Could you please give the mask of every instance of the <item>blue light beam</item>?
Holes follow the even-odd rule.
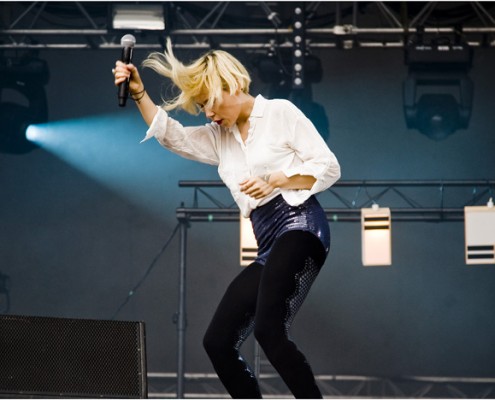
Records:
[[[184,179],[218,179],[216,168],[203,165],[193,161],[184,159],[164,149],[153,139],[140,144],[140,140],[144,137],[147,127],[137,112],[123,114],[96,116],[79,119],[53,122],[29,126],[26,132],[26,138],[108,188],[124,196],[130,201],[161,217],[175,216],[175,209],[183,201],[190,197],[189,193],[179,190],[177,182]],[[193,116],[188,124],[200,124]]]

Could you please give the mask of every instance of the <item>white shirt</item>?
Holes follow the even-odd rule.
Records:
[[[155,137],[162,146],[186,158],[217,166],[220,177],[226,185],[244,216],[248,217],[253,209],[269,201],[280,193],[292,207],[301,204],[312,195],[327,189],[340,178],[340,166],[336,158],[309,119],[290,101],[279,99],[268,100],[259,94],[255,100],[249,120],[249,131],[245,144],[236,125],[231,128],[227,128],[212,122],[201,126],[185,127],[171,117],[160,107],[151,124],[143,141]],[[268,196],[259,200],[254,199],[240,191],[239,183],[251,176],[261,176],[281,170],[288,178],[295,175],[310,175],[317,179],[311,190],[276,189]]]

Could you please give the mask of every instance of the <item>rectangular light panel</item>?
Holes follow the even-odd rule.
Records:
[[[113,29],[145,30],[164,30],[165,28],[164,10],[162,5],[146,4],[137,5],[131,4],[116,4],[113,6],[112,23]]]
[[[362,262],[364,266],[382,266],[391,265],[392,261],[391,242],[391,214],[389,208],[380,208],[376,206],[372,208],[361,208],[362,254]]]
[[[257,256],[258,248],[257,242],[253,230],[251,220],[240,215],[240,266],[247,266],[253,262]]]
[[[495,208],[486,206],[470,206],[464,208],[465,232],[465,258],[466,264],[495,264]]]

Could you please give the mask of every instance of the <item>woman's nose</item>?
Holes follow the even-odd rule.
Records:
[[[215,114],[211,109],[205,109],[205,114],[207,118],[213,119],[213,118]]]

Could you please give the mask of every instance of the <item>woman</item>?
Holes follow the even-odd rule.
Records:
[[[296,398],[322,398],[307,360],[288,336],[290,325],[324,262],[330,247],[330,233],[324,212],[314,195],[328,188],[340,178],[340,165],[311,122],[288,100],[268,100],[260,95],[254,97],[249,93],[250,77],[244,66],[229,53],[219,50],[211,51],[188,64],[181,63],[174,55],[170,40],[164,53],[153,53],[142,63],[172,81],[181,94],[159,107],[149,98],[136,66],[117,61],[114,72],[116,86],[128,79],[130,94],[149,127],[144,141],[154,136],[162,146],[184,157],[218,166],[219,175],[231,192],[243,215],[251,219],[259,249],[257,259],[239,274],[229,286],[216,311],[204,337],[204,346],[220,379],[233,398],[261,398],[261,393],[254,374],[239,353],[240,346],[252,331],[268,359]],[[185,127],[167,115],[167,111],[180,107],[190,113],[203,112],[211,122],[203,126]]]

